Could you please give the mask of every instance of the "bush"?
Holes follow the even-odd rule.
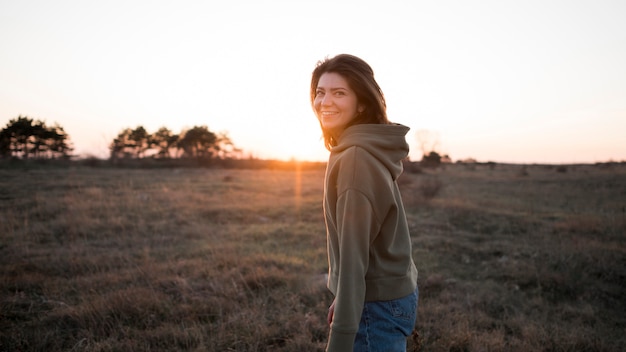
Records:
[[[443,185],[442,181],[436,177],[428,177],[423,179],[419,183],[418,188],[422,196],[427,199],[431,199],[435,197],[440,191]]]

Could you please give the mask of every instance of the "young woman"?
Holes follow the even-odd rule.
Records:
[[[324,202],[329,268],[328,288],[335,297],[328,313],[330,331],[327,351],[406,351],[406,339],[415,326],[418,294],[417,283],[417,271],[412,258],[411,241],[404,209],[397,183],[397,179],[403,170],[401,161],[408,156],[408,146],[404,137],[410,128],[388,122],[384,96],[374,77],[371,67],[361,59],[352,55],[342,54],[318,63],[312,74],[310,93],[311,104],[320,123],[326,147],[330,152],[325,179]]]

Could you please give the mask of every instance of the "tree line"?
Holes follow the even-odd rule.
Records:
[[[179,134],[175,134],[166,127],[162,127],[153,133],[149,133],[142,125],[133,129],[129,128],[122,130],[109,146],[111,160],[135,158],[137,159],[146,158],[166,159],[173,158],[216,159],[226,159],[240,156],[241,150],[235,146],[226,133],[215,133],[209,130],[207,126],[195,126],[190,129],[184,130]]]
[[[150,133],[142,126],[138,126],[134,129],[128,128],[123,129],[109,145],[110,160],[151,158],[158,159],[189,158],[203,160],[237,158],[241,156],[241,150],[234,145],[227,133],[215,133],[209,130],[207,126],[195,126],[176,135],[166,127],[161,127],[155,133]],[[0,157],[22,159],[56,159],[60,158],[71,159],[73,148],[69,136],[57,122],[52,126],[47,126],[45,122],[20,115],[15,119],[10,120],[0,132]]]
[[[47,126],[45,122],[40,120],[36,120],[20,115],[18,118],[10,120],[5,128],[0,131],[0,157],[12,157],[22,159],[36,158],[37,159],[46,159],[69,158],[73,149],[70,142],[69,136],[59,124],[55,124],[52,126]]]

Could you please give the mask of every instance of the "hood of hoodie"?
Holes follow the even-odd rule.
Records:
[[[403,168],[402,161],[408,156],[409,148],[405,138],[410,128],[400,124],[361,124],[348,127],[341,135],[338,140],[338,144],[331,149],[331,155],[340,153],[349,148],[354,146],[362,148],[371,154],[378,160],[388,169],[394,180],[398,178],[402,172]]]

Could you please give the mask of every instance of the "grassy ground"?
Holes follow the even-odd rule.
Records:
[[[304,171],[172,169],[38,168],[0,170],[0,351],[323,351],[328,329],[324,319],[331,297],[322,284],[326,270],[325,237],[321,206],[323,170]],[[626,164],[569,166],[455,165],[419,174],[404,174],[400,180],[411,226],[415,261],[420,271],[420,301],[417,331],[408,343],[410,351],[622,351],[626,343]]]

